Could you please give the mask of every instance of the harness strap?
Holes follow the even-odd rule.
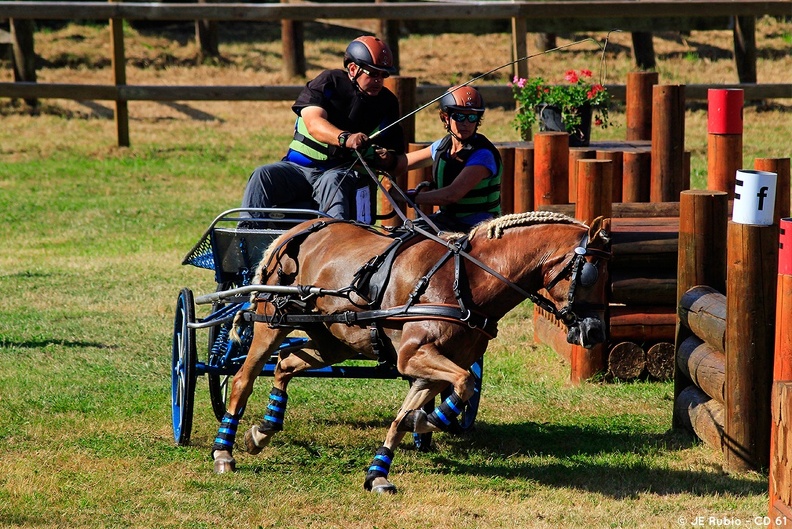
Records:
[[[347,325],[359,325],[382,319],[393,320],[436,319],[466,325],[481,332],[490,339],[497,337],[497,322],[492,322],[484,315],[478,312],[460,308],[455,305],[426,303],[413,305],[402,305],[390,308],[364,311],[346,311],[330,314],[297,314],[281,313],[273,316],[258,314],[249,310],[241,311],[243,320],[249,322],[260,322],[267,323],[274,327],[297,327],[301,324],[322,322],[327,323],[343,323]]]

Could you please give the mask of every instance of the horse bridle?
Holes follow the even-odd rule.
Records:
[[[566,305],[560,310],[552,311],[557,318],[568,326],[575,324],[580,318],[574,313],[575,301],[575,292],[578,284],[584,287],[594,286],[599,278],[599,271],[597,267],[597,261],[591,262],[586,260],[587,255],[606,260],[610,259],[612,253],[588,247],[589,237],[585,234],[579,245],[573,251],[573,256],[560,271],[544,288],[548,292],[566,277],[570,277],[570,284],[568,292]],[[588,308],[604,308],[601,306],[587,305]]]

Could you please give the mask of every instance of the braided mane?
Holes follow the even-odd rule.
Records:
[[[534,224],[553,223],[561,223],[578,225],[585,227],[586,225],[578,220],[559,213],[547,211],[533,211],[529,212],[512,214],[496,218],[482,223],[474,227],[469,235],[472,239],[479,230],[486,230],[487,238],[491,239],[496,238],[501,238],[505,230],[513,227],[526,226]]]

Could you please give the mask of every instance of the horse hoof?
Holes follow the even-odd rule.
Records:
[[[228,453],[219,452],[214,458],[214,472],[217,474],[232,473],[236,470],[235,466],[236,462],[234,458]]]
[[[244,435],[245,446],[248,453],[252,455],[255,455],[261,452],[271,441],[272,435],[260,432],[256,426],[254,426],[246,431]]]
[[[425,424],[427,421],[427,413],[421,409],[415,409],[407,412],[397,426],[397,431],[402,432],[417,432],[417,428],[418,424]]]
[[[383,494],[396,494],[397,490],[394,484],[390,482],[384,477],[376,477],[370,485],[366,487],[367,490],[374,493]]]

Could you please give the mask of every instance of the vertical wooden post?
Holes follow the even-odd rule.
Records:
[[[731,199],[734,197],[735,180],[736,172],[743,167],[743,89],[708,89],[708,163],[707,186],[710,189],[728,192]]]
[[[394,20],[380,19],[378,22],[378,34],[382,40],[386,42],[392,53],[393,57],[393,65],[398,75],[400,67],[399,36],[400,21]],[[375,3],[385,3],[389,0],[375,0]]]
[[[291,78],[306,75],[306,65],[304,49],[304,27],[303,22],[283,19],[281,23],[282,46],[283,66],[282,65],[284,77]],[[281,3],[289,3],[289,0],[280,0]]]
[[[399,113],[401,117],[416,109],[416,77],[411,77],[392,76],[385,79],[383,85],[396,95],[399,101]],[[400,122],[404,135],[405,146],[415,141],[415,116],[414,114]]]
[[[534,147],[529,147],[517,146],[514,152],[514,213],[520,213],[534,210]]]
[[[644,70],[650,70],[654,68],[656,64],[655,59],[655,54],[653,44],[653,36],[651,32],[632,32],[632,46],[635,66]]]
[[[755,28],[756,24],[755,17],[751,16],[738,16],[734,18],[733,38],[734,42],[735,60],[740,83],[757,83],[757,75],[756,62],[757,58]]]
[[[125,57],[123,27],[124,19],[112,18],[110,21],[111,43],[111,63],[113,71],[113,77],[115,86],[117,87],[126,85]],[[119,98],[117,93],[115,104],[115,121],[117,133],[117,145],[120,147],[130,147],[129,128],[129,118],[127,101]],[[109,0],[112,2],[116,0]]]
[[[652,131],[652,87],[658,83],[659,77],[658,72],[628,72],[626,86],[626,137],[627,141],[644,140],[650,140]]]
[[[402,186],[400,181],[399,183],[402,189],[413,189],[421,182],[431,180],[431,167],[424,167],[426,168],[415,169],[408,171],[405,184]],[[409,143],[407,149],[409,153],[427,147],[427,144],[417,143]],[[422,205],[418,207],[425,213],[431,213],[433,208],[431,205]],[[414,210],[410,209],[407,212],[407,217],[411,219],[416,219],[417,217]]]
[[[501,178],[501,214],[504,215],[514,213],[514,192],[515,170],[515,148],[512,146],[506,146],[502,145],[497,147],[500,154],[503,166]]]
[[[582,159],[578,162],[577,194],[578,200],[575,205],[575,218],[589,225],[597,216],[612,217],[612,181],[613,164],[611,160]]]
[[[541,132],[536,135],[534,143],[534,196],[535,206],[567,203],[569,195],[569,171],[568,167],[569,155],[569,135],[565,132]]]
[[[612,191],[612,202],[622,202],[623,179],[623,151],[596,151],[596,158],[600,160],[607,160],[612,162],[612,183],[611,187]]]
[[[623,157],[623,175],[622,202],[649,202],[650,194],[651,156],[650,152],[634,151],[625,151]]]
[[[725,405],[726,415],[724,427],[724,452],[727,469],[734,471],[763,468],[769,466],[769,455],[771,415],[770,405],[772,384],[775,312],[775,299],[777,283],[778,245],[778,227],[741,224],[729,220],[727,232],[726,391]]]
[[[656,202],[678,201],[680,192],[684,189],[684,140],[685,104],[684,85],[655,85],[653,89],[652,120],[652,136],[651,179],[650,202]]]
[[[527,50],[527,23],[525,18],[521,17],[515,17],[511,19],[512,29],[512,59],[515,61],[528,55]],[[520,60],[512,65],[512,75],[521,78],[528,78],[528,60]]]
[[[204,19],[195,21],[195,27],[196,39],[199,45],[199,57],[202,61],[208,58],[212,58],[219,57],[219,47],[217,21]],[[198,4],[203,4],[208,3],[207,0],[198,0]]]
[[[37,82],[35,63],[34,30],[34,21],[25,19],[10,19],[10,30],[12,42],[13,69],[15,82],[29,82],[33,83]],[[25,98],[24,102],[32,107],[38,106],[38,100],[34,98]]]
[[[771,449],[769,475],[769,514],[773,527],[783,527],[782,523],[775,524],[775,520],[783,521],[782,515],[792,518],[792,324],[792,218],[780,219],[778,286],[777,287],[775,343],[771,408]]]
[[[569,160],[568,164],[569,172],[569,188],[568,199],[569,203],[575,204],[577,201],[577,181],[579,167],[578,162],[579,160],[588,159],[594,159],[596,156],[596,151],[592,149],[582,148],[569,148]]]
[[[726,236],[728,217],[728,194],[720,191],[698,190],[685,190],[680,195],[680,207],[676,304],[678,307],[683,296],[692,286],[705,285],[725,294],[726,274]],[[680,394],[690,383],[675,361],[674,388],[674,403]],[[690,335],[690,331],[677,318],[676,335],[676,351]],[[674,406],[673,428],[683,428],[684,423]]]
[[[754,162],[754,169],[757,170],[776,173],[777,177],[776,190],[776,199],[774,216],[777,223],[782,218],[792,215],[791,207],[790,203],[792,200],[791,190],[792,186],[790,174],[790,158],[757,158]]]

